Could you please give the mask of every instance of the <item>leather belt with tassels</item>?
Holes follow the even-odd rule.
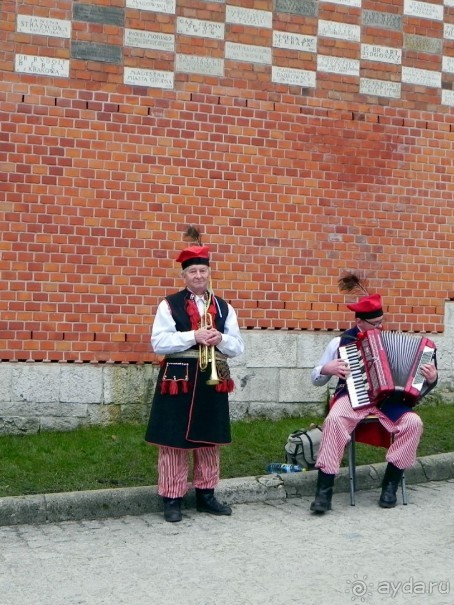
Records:
[[[164,359],[187,358],[199,358],[199,350],[187,350],[179,353],[175,353],[166,355]],[[217,351],[216,350],[215,355],[216,360],[222,361],[227,359],[227,356]]]
[[[188,379],[189,381],[188,363],[180,362],[174,362],[171,360],[190,358],[195,359],[199,359],[199,350],[191,349],[179,353],[167,354],[161,363],[165,368],[162,379],[161,386],[161,394],[177,395],[180,392],[187,393],[189,388]],[[216,368],[221,381],[214,387],[217,392],[224,392],[229,393],[233,391],[234,387],[234,383],[230,376],[229,367],[227,363],[227,356],[217,351],[215,352]]]

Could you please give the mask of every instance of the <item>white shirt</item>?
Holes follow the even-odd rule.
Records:
[[[163,300],[159,304],[153,325],[151,338],[151,342],[154,352],[159,355],[163,355],[182,352],[192,347],[197,344],[195,339],[193,330],[182,332],[178,332],[167,301]],[[244,352],[244,343],[240,331],[236,314],[232,306],[228,302],[228,311],[221,342],[216,347],[219,351],[228,357],[234,357]],[[199,312],[203,311],[203,307],[198,304]]]
[[[337,359],[338,355],[338,350],[340,343],[340,336],[332,339],[328,344],[317,366],[314,367],[311,373],[311,381],[314,386],[323,386],[327,384],[332,377],[332,375],[325,375],[319,374],[323,366],[330,361]]]

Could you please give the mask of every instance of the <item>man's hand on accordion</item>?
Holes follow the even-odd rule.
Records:
[[[325,375],[336,376],[339,378],[344,379],[350,374],[350,370],[349,366],[347,362],[339,358],[328,362],[320,369],[320,374]]]
[[[420,368],[421,373],[424,377],[429,385],[433,383],[437,380],[438,374],[437,369],[433,363],[429,363],[431,364],[423,364]]]

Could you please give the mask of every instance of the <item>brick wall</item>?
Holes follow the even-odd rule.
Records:
[[[351,321],[335,283],[344,270],[357,270],[367,277],[370,291],[382,291],[390,329],[443,332],[444,301],[454,299],[453,280],[454,5],[451,0],[433,3],[273,1],[138,0],[88,3],[57,0],[53,2],[3,2],[0,7],[0,223],[3,235],[0,244],[0,346],[1,360],[147,362],[155,360],[149,348],[149,331],[158,300],[182,284],[174,258],[183,245],[182,235],[187,224],[203,225],[204,242],[212,248],[214,289],[236,306],[242,329],[340,330]]]

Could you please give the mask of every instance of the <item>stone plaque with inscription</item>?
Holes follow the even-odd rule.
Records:
[[[438,54],[442,53],[442,40],[439,38],[428,37],[419,35],[409,34],[405,34],[403,44],[405,49],[413,50],[419,52]]]
[[[17,32],[53,37],[66,38],[71,38],[71,22],[67,20],[54,19],[24,15],[17,15]]]
[[[444,105],[454,106],[454,91],[450,90],[442,90],[442,96],[441,100]]]
[[[449,39],[454,39],[454,24],[448,23],[444,23],[444,38]]]
[[[319,20],[318,25],[318,35],[320,36],[352,41],[359,42],[360,38],[360,26],[349,24],[323,20]]]
[[[136,9],[147,11],[175,14],[176,10],[176,0],[126,0],[126,7]]]
[[[445,72],[450,73],[454,73],[454,57],[444,56],[442,58],[442,71]]]
[[[318,55],[317,60],[317,71],[328,72],[352,76],[359,76],[360,65],[360,61],[358,60],[332,56]]]
[[[272,81],[276,83],[280,83],[292,86],[294,85],[306,88],[309,87],[315,88],[316,84],[316,73],[306,70],[301,70],[297,69],[274,66],[272,68]]]
[[[312,17],[316,17],[318,14],[318,2],[311,0],[276,0],[275,7],[276,12],[296,14],[304,16]]]
[[[362,24],[371,27],[373,27],[394,30],[395,31],[402,31],[402,16],[397,14],[388,13],[379,11],[365,10],[362,13]]]
[[[226,15],[225,19],[227,23],[231,23],[262,28],[272,28],[272,21],[273,17],[271,11],[260,10],[245,8],[239,6],[227,5],[226,8]]]
[[[404,0],[404,15],[415,16],[415,17],[424,18],[435,20],[443,21],[444,12],[443,5],[435,4],[427,2],[422,2],[418,0]]]
[[[361,0],[329,0],[331,3],[336,4],[354,7],[361,7]]]
[[[252,63],[272,64],[272,55],[271,48],[267,47],[226,42],[225,45],[225,58],[236,61],[246,61]]]
[[[174,52],[175,48],[175,36],[172,34],[167,34],[141,30],[125,29],[124,41],[124,45],[127,46],[152,49],[161,51]]]
[[[403,66],[402,69],[402,82],[412,84],[424,86],[432,87],[436,88],[441,87],[441,72],[437,72],[429,70],[422,69]]]
[[[84,4],[75,2],[73,8],[73,20],[78,21],[116,25],[123,26],[124,22],[124,9],[108,6],[101,6],[94,4]]]
[[[125,67],[124,70],[124,83],[133,86],[144,86],[154,88],[173,89],[174,85],[174,73],[169,71],[150,70],[144,69]]]
[[[391,82],[383,80],[362,78],[360,80],[360,88],[359,92],[363,94],[383,97],[396,98],[401,98],[401,84],[396,82]]]
[[[224,60],[220,58],[216,58],[203,56],[194,55],[176,54],[175,70],[184,73],[195,73],[203,75],[218,76],[223,76],[224,72]]]
[[[372,61],[375,61],[393,64],[400,64],[402,57],[402,50],[399,48],[395,48],[375,45],[361,44],[361,59]]]
[[[102,62],[118,64],[122,62],[122,47],[115,45],[111,45],[85,42],[73,41],[71,48],[71,54],[72,58],[80,59],[84,60]]]
[[[194,19],[191,19],[183,17],[177,17],[177,33],[190,36],[194,36],[223,40],[224,38],[225,27],[224,23]]]
[[[317,40],[316,36],[310,36],[288,32],[278,31],[273,31],[273,47],[290,49],[293,50],[315,53],[317,50]]]
[[[57,77],[69,77],[69,60],[38,56],[17,54],[15,58],[15,71],[24,73],[42,75]]]

